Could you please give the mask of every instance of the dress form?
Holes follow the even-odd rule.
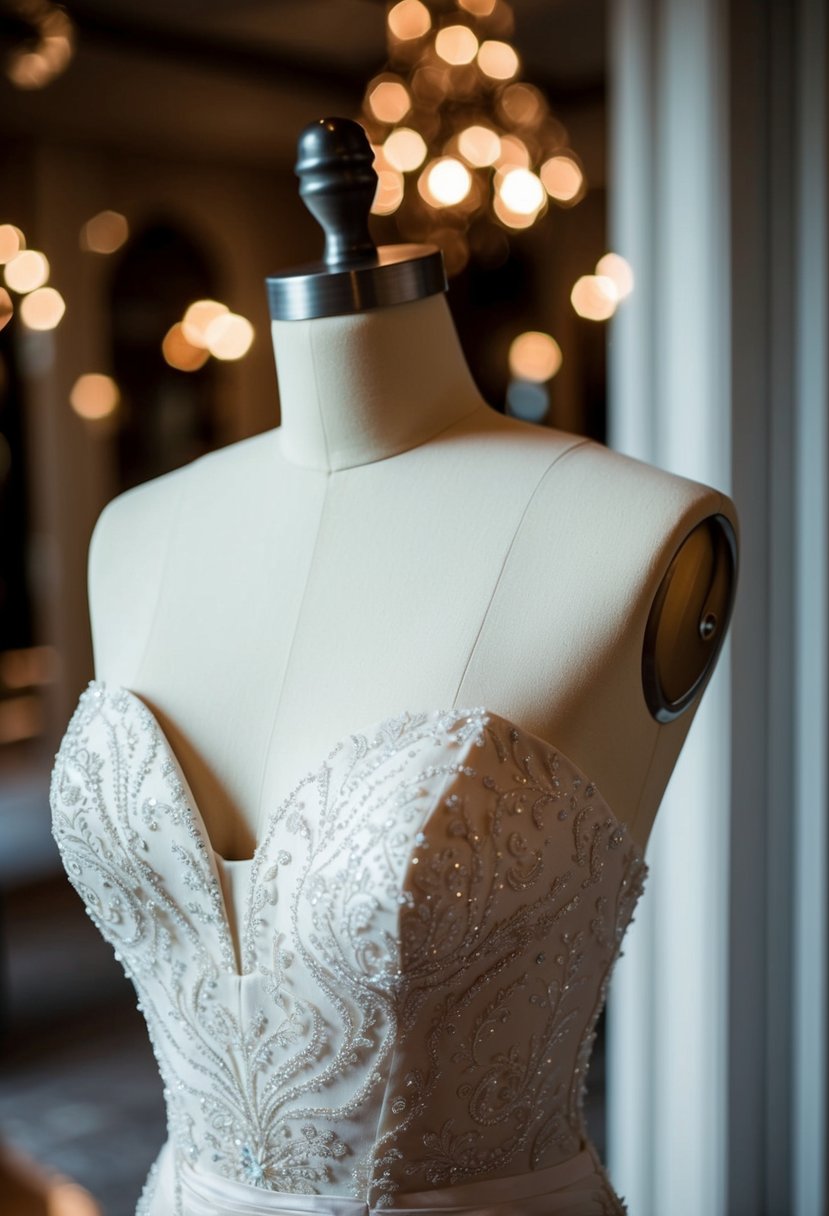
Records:
[[[585,439],[505,419],[483,403],[468,373],[442,294],[343,314],[273,322],[282,411],[281,427],[221,450],[119,497],[101,514],[90,554],[90,601],[97,677],[134,690],[150,705],[168,736],[206,821],[214,849],[227,860],[251,857],[264,816],[342,737],[400,711],[482,704],[562,749],[597,785],[616,814],[643,845],[700,696],[670,721],[660,721],[647,701],[642,672],[647,638],[655,646],[654,604],[664,602],[664,581],[679,550],[686,590],[670,641],[674,651],[697,648],[716,559],[716,529],[736,524],[733,507],[719,492],[629,460]],[[723,631],[731,589],[726,576],[718,625]]]

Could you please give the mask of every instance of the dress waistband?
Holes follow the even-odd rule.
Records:
[[[391,1206],[378,1210],[358,1199],[337,1195],[304,1194],[269,1191],[209,1173],[182,1162],[178,1168],[184,1216],[292,1216],[382,1216],[392,1212],[400,1216],[447,1213],[457,1216],[572,1216],[601,1216],[615,1209],[607,1207],[609,1195],[601,1170],[592,1152],[587,1148],[564,1163],[528,1174],[457,1185],[447,1188],[401,1194],[393,1197]]]

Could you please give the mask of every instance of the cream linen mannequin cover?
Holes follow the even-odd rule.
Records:
[[[529,1216],[591,1216],[623,1212],[586,1137],[581,1103],[591,1048],[611,969],[645,877],[642,851],[587,777],[552,745],[484,709],[410,712],[347,736],[270,811],[252,861],[226,863],[214,852],[181,768],[156,719],[137,694],[93,681],[82,696],[57,754],[51,789],[54,834],[69,876],[136,988],[165,1085],[169,1138],[145,1185],[138,1211],[153,1216],[222,1216],[279,1212],[358,1216],[378,1209]]]

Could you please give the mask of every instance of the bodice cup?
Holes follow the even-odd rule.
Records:
[[[223,1194],[225,1211],[274,1211],[359,1212],[408,1207],[474,1211],[514,1201],[509,1211],[579,1214],[622,1211],[587,1141],[581,1100],[593,1039],[611,968],[645,878],[642,851],[590,781],[557,749],[490,710],[470,709],[405,714],[344,738],[268,817],[252,861],[242,864],[232,903],[198,807],[158,721],[135,693],[93,681],[81,697],[56,757],[51,790],[54,834],[70,879],[136,987],[165,1086],[170,1138],[143,1198],[145,1211],[198,1216],[197,1188]],[[549,1183],[547,1206],[532,1206],[531,1196]]]

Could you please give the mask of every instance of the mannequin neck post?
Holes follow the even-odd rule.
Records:
[[[418,446],[485,405],[468,368],[443,293],[414,302],[345,316],[298,321],[272,321],[272,331],[281,403],[280,443],[283,456],[292,463],[331,472],[377,461]]]

